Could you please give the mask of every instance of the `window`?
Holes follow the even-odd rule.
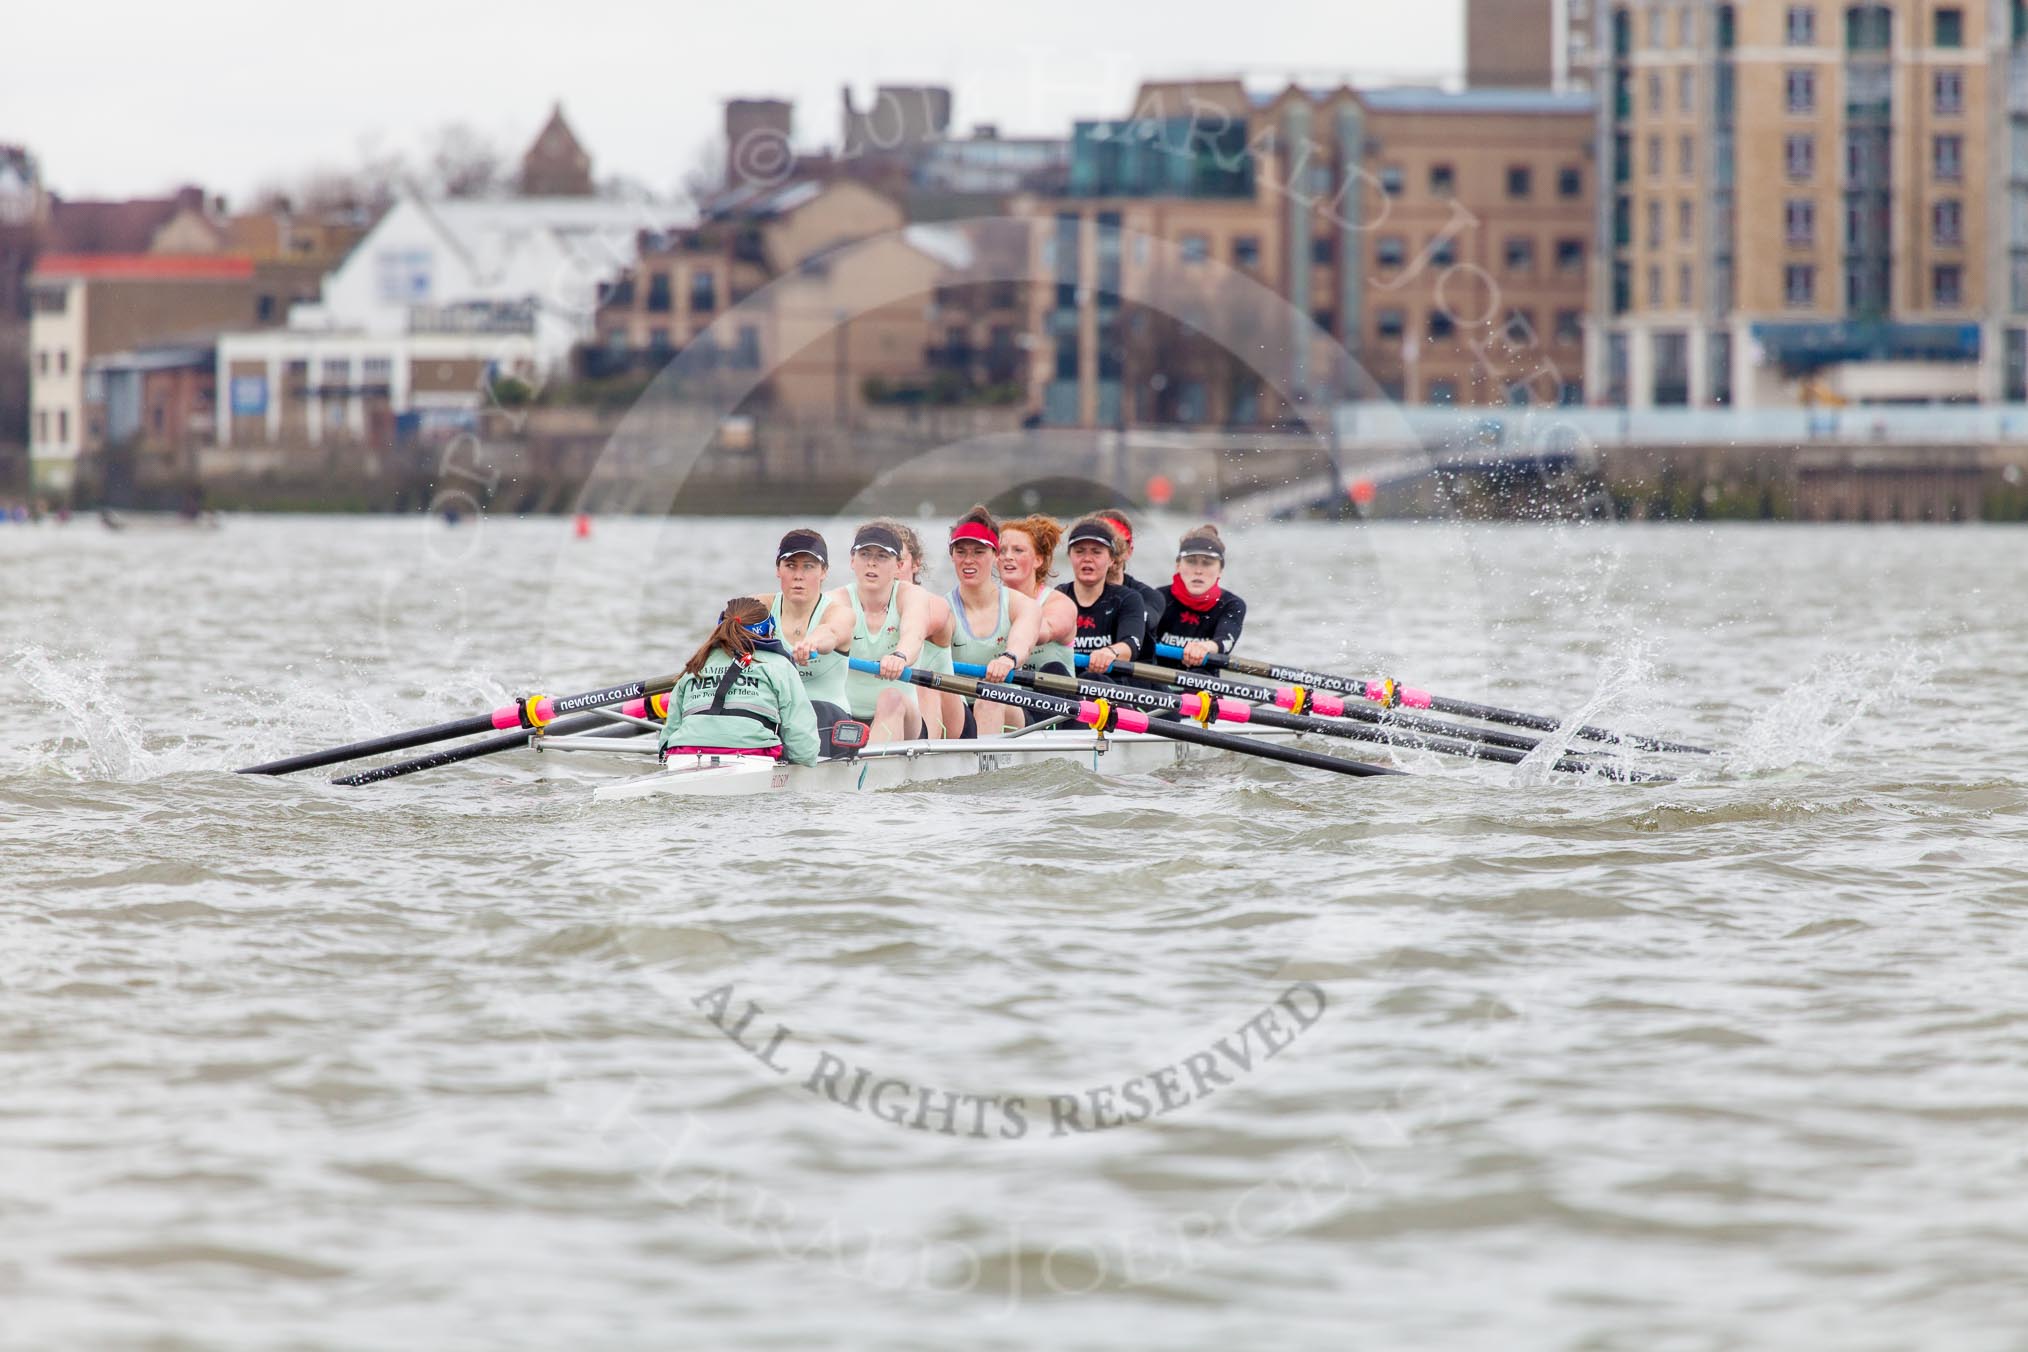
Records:
[[[1785,34],[1786,45],[1803,47],[1815,45],[1815,9],[1808,5],[1792,5],[1787,8]]]
[[[46,410],[37,410],[35,417],[36,430],[35,439],[38,444],[48,444],[49,440],[48,414]]]
[[[743,324],[738,327],[736,344],[732,356],[733,369],[748,370],[758,370],[761,364],[760,332],[757,326],[750,324]]]
[[[1806,134],[1792,134],[1786,137],[1784,148],[1784,160],[1786,176],[1793,181],[1807,181],[1814,177],[1815,167],[1815,151],[1814,138]]]
[[[1686,199],[1678,202],[1678,243],[1689,244],[1694,243],[1695,233],[1695,206],[1691,200]]]
[[[1432,240],[1430,247],[1431,260],[1435,266],[1448,268],[1456,263],[1456,243],[1453,237],[1446,235]]]
[[[49,356],[47,350],[39,350],[36,355],[38,375],[47,376],[49,372]]]
[[[1964,46],[1963,13],[1958,7],[1938,8],[1934,15],[1934,46],[1938,48],[1955,49]]]
[[[1506,175],[1506,184],[1507,196],[1512,199],[1526,199],[1532,195],[1532,170],[1526,166],[1509,166]]]
[[[1934,110],[1939,115],[1949,116],[1962,114],[1964,101],[1964,78],[1961,70],[1943,70],[1935,73],[1933,80]]]
[[[1563,309],[1556,312],[1555,329],[1555,339],[1561,343],[1572,344],[1581,343],[1583,339],[1583,311],[1575,309]]]
[[[1815,203],[1805,199],[1796,199],[1785,203],[1785,238],[1790,245],[1812,245],[1815,238]]]
[[[1184,262],[1193,264],[1207,262],[1209,255],[1208,237],[1200,233],[1190,233],[1182,236],[1180,242],[1181,257]],[[1383,239],[1383,256],[1385,242]]]
[[[1679,138],[1679,175],[1686,178],[1695,177],[1696,153],[1695,138],[1691,135],[1685,134]]]
[[[1380,172],[1380,182],[1382,190],[1387,196],[1394,197],[1402,195],[1404,188],[1404,174],[1400,165],[1385,165]]]
[[[1663,141],[1659,135],[1650,135],[1647,139],[1647,171],[1650,179],[1659,179],[1663,174]]]
[[[1679,266],[1678,287],[1678,305],[1687,309],[1693,304],[1694,288],[1694,270],[1692,265],[1686,263]]]
[[[1261,250],[1259,237],[1251,235],[1241,235],[1233,237],[1232,252],[1234,265],[1243,268],[1258,268],[1261,260]]]
[[[1509,311],[1503,330],[1505,339],[1511,347],[1533,346],[1537,338],[1533,311],[1525,308],[1516,308]]]
[[[1784,291],[1785,303],[1792,307],[1808,307],[1814,304],[1816,271],[1812,265],[1791,265],[1784,267]]]
[[[1686,69],[1678,74],[1678,105],[1680,113],[1689,114],[1695,111],[1695,75],[1692,70]]]
[[[1678,12],[1678,44],[1685,47],[1693,47],[1696,42],[1695,11],[1691,5],[1684,4]]]
[[[1444,341],[1450,339],[1455,331],[1455,324],[1449,313],[1441,309],[1434,309],[1429,313],[1427,329],[1428,336],[1431,341]]]
[[[284,366],[284,386],[293,397],[302,398],[307,394],[309,382],[309,364],[307,360],[289,360]]]
[[[1534,240],[1524,237],[1512,237],[1505,241],[1504,250],[1505,268],[1511,272],[1527,272],[1533,270],[1535,263]]]
[[[56,356],[57,374],[60,376],[68,374],[68,349],[57,349]]]
[[[1663,299],[1662,269],[1657,265],[1650,265],[1647,271],[1647,290],[1648,304],[1652,307],[1661,307]]]
[[[1785,75],[1785,95],[1787,111],[1792,114],[1808,114],[1814,112],[1816,104],[1816,88],[1815,71],[1804,68],[1789,69]]]
[[[667,313],[672,309],[672,288],[670,274],[666,271],[659,270],[651,274],[646,306],[650,312]]]
[[[1581,198],[1584,190],[1584,177],[1582,169],[1577,167],[1564,167],[1558,173],[1558,193],[1560,197],[1567,200]]]
[[[649,348],[657,352],[668,352],[671,347],[670,329],[665,326],[656,326],[648,329]]]
[[[1312,261],[1315,266],[1330,267],[1335,260],[1335,241],[1329,237],[1320,237],[1312,241]]]
[[[1663,241],[1663,203],[1659,200],[1650,200],[1647,205],[1647,233],[1648,247],[1652,249],[1661,248]]]
[[[1378,266],[1383,269],[1397,269],[1403,264],[1405,257],[1405,244],[1402,237],[1393,235],[1381,236],[1377,244],[1376,255]]]
[[[70,439],[69,432],[68,409],[58,409],[57,414],[57,445],[68,445]]]
[[[337,358],[327,358],[320,363],[319,383],[328,392],[343,393],[350,383],[350,375],[351,365],[349,359]]]
[[[392,359],[384,357],[368,357],[362,361],[362,383],[366,386],[384,393],[388,390],[392,382]]]
[[[699,269],[690,272],[690,310],[694,313],[707,313],[717,309],[717,277],[715,272]]]
[[[1934,177],[1940,181],[1957,181],[1963,178],[1963,138],[1953,133],[1934,137],[1933,153]]]
[[[1429,175],[1431,194],[1438,196],[1449,196],[1455,191],[1455,170],[1451,164],[1436,164],[1431,167]]]
[[[1956,199],[1941,199],[1933,207],[1933,226],[1934,242],[1940,246],[1957,246],[1963,244],[1963,214],[1962,203]]]
[[[1854,6],[1846,10],[1846,44],[1849,51],[1886,51],[1891,48],[1893,11],[1882,4]]]
[[[1318,309],[1312,313],[1313,322],[1319,330],[1326,334],[1333,334],[1335,330],[1335,312],[1330,309]]]
[[[1398,308],[1383,308],[1377,312],[1376,323],[1376,333],[1382,339],[1398,339],[1406,332],[1406,320],[1404,311]]]
[[[1945,264],[1933,267],[1932,284],[1934,303],[1941,307],[1953,307],[1962,304],[1963,268],[1955,264]]]
[[[1556,267],[1560,273],[1580,273],[1584,270],[1585,244],[1582,239],[1562,239],[1556,242]]]
[[[1457,398],[1456,382],[1448,379],[1434,379],[1428,385],[1428,402],[1433,405],[1448,406],[1455,405]]]
[[[1652,71],[1647,74],[1646,84],[1647,98],[1647,109],[1650,115],[1659,115],[1663,112],[1664,90],[1663,77],[1660,72]]]
[[[1666,41],[1665,16],[1659,4],[1649,12],[1648,39],[1650,47],[1663,47]]]

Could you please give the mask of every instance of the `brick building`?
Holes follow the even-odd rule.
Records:
[[[560,103],[554,105],[549,119],[524,154],[518,181],[521,196],[578,198],[593,196],[592,161],[565,119]]]
[[[1039,339],[1032,377],[1046,423],[1091,426],[1170,423],[1248,426],[1280,422],[1341,399],[1379,397],[1458,404],[1558,403],[1582,398],[1582,331],[1594,201],[1591,101],[1550,91],[1288,90],[1255,98],[1237,81],[1144,84],[1129,119],[1078,124],[1064,193],[1023,197],[1019,210],[1036,221],[1032,329]]]
[[[1595,14],[1595,35],[1609,75],[1600,88],[1599,157],[1611,174],[1597,228],[1610,256],[1597,278],[1592,387],[1628,406],[1794,407],[1798,405],[2028,399],[2028,44],[2025,7],[1892,0],[1850,5],[1801,0],[1787,4],[1607,6]]]

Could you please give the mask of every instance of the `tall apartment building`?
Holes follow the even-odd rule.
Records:
[[[1131,119],[1077,124],[1066,192],[1022,199],[1017,210],[1035,220],[1033,388],[1045,423],[1092,426],[1167,423],[1249,426],[1315,415],[1290,405],[1373,398],[1466,405],[1573,402],[1582,398],[1583,338],[1594,209],[1593,106],[1588,96],[1543,90],[1289,89],[1255,98],[1235,82],[1144,86]]]
[[[1599,230],[1611,261],[1595,277],[1591,386],[1609,401],[1639,408],[1674,405],[1750,407],[2019,399],[2028,393],[2028,14],[2019,0],[1894,0],[1856,4],[1795,0],[1726,4],[1676,2],[1603,7],[1595,25],[1609,74],[1600,92],[1599,153],[1613,180],[1601,196]]]

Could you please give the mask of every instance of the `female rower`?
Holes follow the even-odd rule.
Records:
[[[1145,605],[1138,593],[1107,578],[1120,553],[1120,542],[1111,523],[1101,516],[1086,516],[1073,525],[1067,537],[1073,579],[1057,589],[1071,598],[1077,607],[1075,649],[1088,655],[1087,671],[1094,677],[1103,676],[1115,661],[1136,659],[1142,650],[1146,629]]]
[[[821,534],[813,530],[797,529],[784,534],[778,546],[776,570],[779,592],[763,599],[777,625],[777,637],[790,652],[813,703],[825,755],[832,755],[831,732],[836,723],[849,717],[846,679],[849,669],[848,654],[853,638],[853,612],[823,589],[828,570],[828,547]]]
[[[1164,592],[1133,577],[1126,571],[1134,552],[1134,533],[1132,525],[1124,513],[1114,508],[1097,515],[1114,526],[1121,545],[1108,580],[1114,584],[1123,585],[1135,591],[1143,600],[1148,625],[1151,631],[1166,606],[1166,596]]]
[[[1204,524],[1186,533],[1179,546],[1177,566],[1161,617],[1154,627],[1155,644],[1182,647],[1181,666],[1200,667],[1208,655],[1230,653],[1239,639],[1246,615],[1245,601],[1221,587],[1225,547],[1216,526]],[[1166,665],[1176,665],[1173,659],[1156,658]]]
[[[998,522],[984,506],[974,506],[952,529],[949,548],[958,582],[945,598],[951,613],[950,650],[955,661],[986,667],[986,680],[1003,683],[1014,668],[1029,662],[1035,644],[1040,612],[1036,602],[1001,582],[997,559],[1001,541]],[[1010,707],[985,699],[965,701],[962,737],[996,736],[1005,728]]]
[[[1011,589],[1036,601],[1040,608],[1037,640],[1028,664],[1041,671],[1062,675],[1076,675],[1071,646],[1076,634],[1077,606],[1071,598],[1050,587],[1055,550],[1063,535],[1063,526],[1047,516],[1035,515],[1001,524],[999,562],[1002,579]]]
[[[851,657],[879,662],[879,676],[852,670],[846,676],[847,707],[855,719],[870,723],[869,743],[903,740],[916,735],[920,719],[913,688],[896,684],[904,668],[913,665],[922,652],[927,608],[925,593],[918,587],[901,582],[899,574],[903,547],[902,537],[889,526],[873,521],[857,531],[851,555],[855,581],[832,595],[850,608],[853,618]]]
[[[789,652],[776,637],[776,624],[761,600],[741,596],[726,603],[715,628],[689,660],[669,699],[669,709],[659,741],[664,754],[757,755],[808,765],[816,762],[820,750],[816,714]]]
[[[947,599],[930,585],[928,559],[921,539],[911,527],[894,519],[880,518],[873,523],[891,529],[902,541],[900,576],[903,583],[920,589],[925,603],[925,640],[916,666],[925,671],[952,675],[950,640],[951,621]],[[953,694],[917,687],[912,690],[921,724],[921,736],[929,740],[956,737],[964,721],[963,703]]]

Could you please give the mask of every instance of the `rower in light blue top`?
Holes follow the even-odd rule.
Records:
[[[1004,585],[998,564],[999,522],[981,505],[963,515],[951,532],[949,549],[958,582],[945,598],[950,615],[944,632],[930,631],[928,641],[946,643],[956,661],[987,668],[988,680],[1004,681],[1013,668],[1028,662],[1035,646],[1042,612],[1036,600]],[[962,736],[996,736],[1006,728],[1008,707],[984,699],[964,702]]]
[[[780,590],[761,599],[767,603],[783,646],[789,650],[813,704],[827,756],[835,753],[830,734],[837,723],[848,718],[847,666],[853,635],[852,616],[845,605],[823,589],[828,570],[828,547],[821,533],[801,528],[786,532],[777,547],[776,576]]]
[[[896,684],[903,670],[920,658],[924,642],[926,601],[922,589],[902,582],[899,573],[903,541],[891,527],[871,522],[856,533],[852,552],[853,584],[832,593],[836,603],[849,609],[853,621],[850,656],[879,663],[878,676],[852,670],[844,677],[848,708],[855,718],[871,723],[870,741],[876,743],[909,739],[918,735],[921,722],[912,687]]]

